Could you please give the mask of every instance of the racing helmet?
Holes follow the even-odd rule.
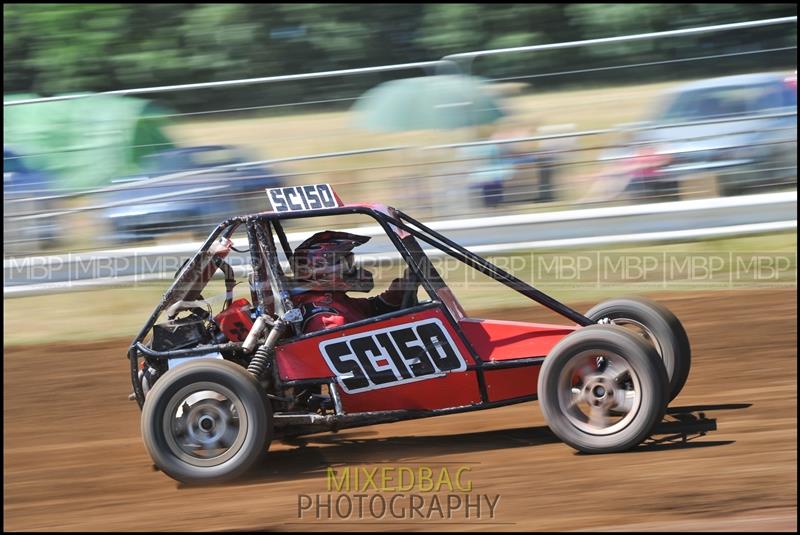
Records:
[[[326,230],[315,234],[298,246],[293,253],[292,266],[295,281],[303,283],[303,288],[311,290],[369,292],[375,286],[371,272],[355,265],[353,249],[367,242],[371,238],[343,232]]]

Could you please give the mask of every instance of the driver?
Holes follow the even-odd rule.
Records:
[[[291,290],[292,299],[303,313],[303,333],[328,329],[378,315],[398,310],[402,307],[403,297],[406,291],[416,293],[418,284],[407,267],[403,277],[394,279],[387,290],[377,296],[366,298],[352,298],[346,292],[370,292],[374,286],[372,273],[355,265],[352,249],[367,242],[371,238],[338,231],[324,231],[315,234],[297,247],[293,255],[294,286]]]

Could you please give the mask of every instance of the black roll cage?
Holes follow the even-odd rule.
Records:
[[[365,205],[357,205],[297,212],[266,212],[229,218],[216,227],[198,250],[185,264],[129,347],[128,355],[135,398],[141,409],[144,402],[144,392],[138,373],[138,359],[144,357],[160,360],[218,352],[243,352],[240,342],[200,346],[196,348],[170,351],[155,351],[145,346],[143,342],[163,311],[172,303],[176,302],[193,271],[200,269],[209,261],[208,250],[220,238],[229,238],[242,223],[247,226],[251,264],[258,303],[253,303],[263,311],[267,299],[265,286],[269,285],[273,295],[276,315],[281,316],[294,308],[278,257],[272,230],[276,233],[287,258],[291,259],[291,249],[281,224],[282,220],[353,214],[364,214],[376,220],[431,297],[433,303],[424,303],[415,307],[426,308],[434,304],[442,304],[436,290],[447,287],[426,255],[414,240],[405,243],[409,236],[428,244],[572,321],[582,326],[596,323],[575,310],[560,302],[402,212],[392,208],[384,210]],[[484,404],[489,403],[482,369],[495,367],[485,362],[472,349],[447,306],[442,306],[477,363],[479,387]],[[315,334],[302,335],[296,328],[288,341]],[[358,322],[368,323],[384,319],[384,315]],[[402,239],[394,229],[407,233]]]

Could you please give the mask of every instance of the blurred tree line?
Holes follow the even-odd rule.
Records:
[[[4,92],[34,92],[45,95],[293,74],[439,59],[449,53],[595,38],[794,15],[798,12],[794,4],[200,4],[4,4]],[[721,33],[482,58],[468,67],[477,75],[530,82],[535,87],[554,87],[575,84],[639,81],[727,73],[738,70],[796,67],[796,49],[761,54],[754,51],[796,46],[796,24]],[[151,95],[181,111],[353,97],[379,82],[392,77],[424,74],[419,71],[333,78]],[[683,57],[728,56],[687,62],[676,62]],[[629,69],[614,68],[630,63],[651,64]],[[563,73],[600,68],[589,73]]]

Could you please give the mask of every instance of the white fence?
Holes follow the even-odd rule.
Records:
[[[512,251],[682,240],[687,241],[699,239],[796,230],[797,191],[726,198],[707,199],[617,207],[611,207],[430,222],[431,227],[467,244],[472,251],[480,254]],[[4,296],[11,297],[71,291],[101,286],[128,285],[153,280],[169,279],[185,257],[194,253],[201,246],[200,241],[176,244],[102,251],[80,254],[66,254],[4,259]],[[384,229],[374,224],[345,230],[369,237],[384,235]],[[398,256],[390,248],[360,256],[361,260],[389,259]],[[309,231],[288,233],[289,243],[297,244],[309,237]],[[246,239],[234,240],[234,247],[247,247]],[[140,260],[152,268],[142,270]],[[432,249],[429,254],[436,256],[442,252]],[[696,214],[703,214],[703,220],[696,219]],[[172,269],[165,268],[167,258]]]

